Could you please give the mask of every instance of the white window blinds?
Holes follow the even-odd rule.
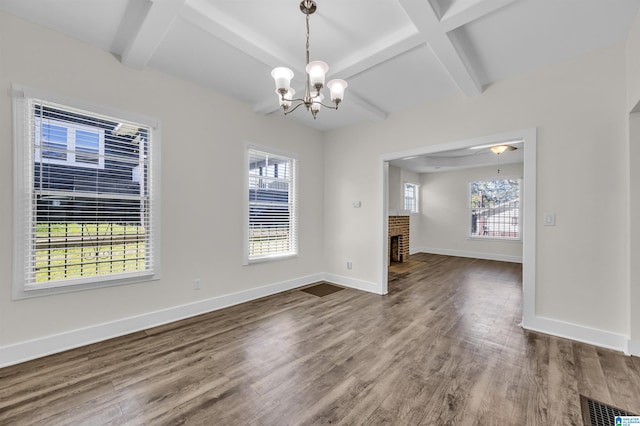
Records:
[[[24,118],[22,168],[24,175],[21,180],[26,199],[22,204],[24,218],[20,238],[24,241],[22,274],[25,291],[150,275],[154,273],[154,226],[151,158],[152,130],[150,126],[116,117],[103,115],[42,99],[27,97],[22,103]]]
[[[297,254],[295,171],[296,162],[293,158],[254,149],[248,149],[248,193],[249,199],[248,242],[248,260],[252,261],[277,257],[288,256]]]

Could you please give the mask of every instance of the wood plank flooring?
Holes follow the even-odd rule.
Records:
[[[612,351],[522,330],[519,326],[521,318],[521,265],[509,263],[423,254],[416,254],[408,262],[390,267],[389,295],[380,296],[347,289],[322,297],[296,290],[0,370],[0,425],[289,425],[582,425],[579,393],[640,415],[640,359]]]

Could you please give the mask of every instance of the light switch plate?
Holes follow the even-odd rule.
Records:
[[[544,216],[544,226],[555,226],[556,222],[556,220],[555,213],[545,213]]]

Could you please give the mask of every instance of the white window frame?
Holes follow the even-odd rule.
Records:
[[[412,182],[404,182],[403,189],[403,204],[404,210],[410,213],[419,213],[419,185]],[[407,197],[407,186],[411,186],[413,193],[413,197]],[[407,200],[412,199],[413,209],[407,209]]]
[[[468,208],[468,235],[470,240],[499,241],[505,241],[522,242],[522,221],[523,207],[522,203],[523,197],[523,179],[519,177],[509,176],[500,176],[481,179],[475,179],[469,181],[467,194],[468,200],[467,204]],[[479,182],[496,181],[499,180],[514,180],[518,182],[519,192],[520,196],[519,197],[518,216],[509,216],[509,223],[504,225],[516,226],[518,235],[517,237],[486,235],[479,235],[473,234],[472,223],[473,210],[472,203],[472,186],[474,182]],[[513,219],[516,218],[516,223],[513,225]]]
[[[40,161],[47,163],[97,169],[104,169],[104,130],[94,127],[77,124],[66,123],[58,120],[46,119],[45,122],[54,126],[63,127],[67,130],[66,151],[66,160],[61,160],[41,157],[41,152],[44,150],[42,142],[41,128],[42,120],[40,117],[35,117],[35,153],[36,161]],[[98,154],[97,152],[98,163],[94,164],[78,161],[76,157],[76,130],[98,134]]]
[[[288,259],[298,257],[298,195],[297,191],[298,183],[298,159],[296,154],[281,150],[263,146],[251,144],[247,144],[244,151],[244,195],[244,251],[242,263],[244,265]],[[265,255],[253,256],[250,255],[250,207],[251,203],[249,198],[250,190],[250,169],[249,164],[252,151],[255,151],[281,157],[285,157],[291,161],[292,169],[290,175],[289,189],[290,227],[289,240],[290,250],[285,252],[273,253]]]
[[[160,176],[161,129],[159,121],[153,118],[99,105],[89,103],[70,98],[51,92],[13,83],[12,88],[13,114],[14,188],[13,193],[14,200],[13,243],[14,249],[12,295],[13,300],[141,282],[146,282],[159,279],[161,274],[160,261],[161,257]],[[34,188],[33,169],[36,158],[35,135],[31,133],[28,125],[31,115],[29,110],[30,99],[39,99],[100,115],[119,118],[148,126],[150,142],[148,149],[149,157],[148,173],[149,177],[148,189],[150,198],[149,213],[151,218],[149,248],[152,253],[151,264],[143,271],[120,274],[94,276],[76,279],[68,279],[34,285],[27,283],[26,258],[33,255],[33,243],[35,236],[34,208],[32,202]],[[92,166],[84,163],[81,167]],[[101,146],[104,152],[104,139]],[[57,160],[68,165],[66,161]],[[104,165],[104,154],[101,156]]]

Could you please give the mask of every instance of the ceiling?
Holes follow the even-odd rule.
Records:
[[[310,17],[310,42],[311,60],[323,60],[330,65],[328,78],[344,78],[350,84],[338,111],[322,110],[315,121],[303,108],[287,117],[322,131],[335,129],[363,121],[379,121],[398,111],[451,95],[478,96],[490,84],[578,55],[624,41],[640,6],[637,0],[317,0],[317,12]],[[300,12],[297,0],[1,0],[0,9],[113,53],[127,66],[137,69],[148,67],[172,74],[250,104],[257,114],[281,114],[270,72],[276,66],[287,66],[296,73],[291,86],[303,93],[306,37],[305,15]]]
[[[502,166],[510,164],[524,163],[524,158],[525,144],[523,140],[513,140],[509,141],[496,141],[492,144],[485,144],[471,147],[400,158],[389,161],[390,165],[394,166],[417,173],[432,173],[457,170],[461,169],[488,166],[495,166],[497,171]],[[499,155],[492,152],[490,147],[494,145],[508,145],[515,149],[510,151],[506,151]]]

